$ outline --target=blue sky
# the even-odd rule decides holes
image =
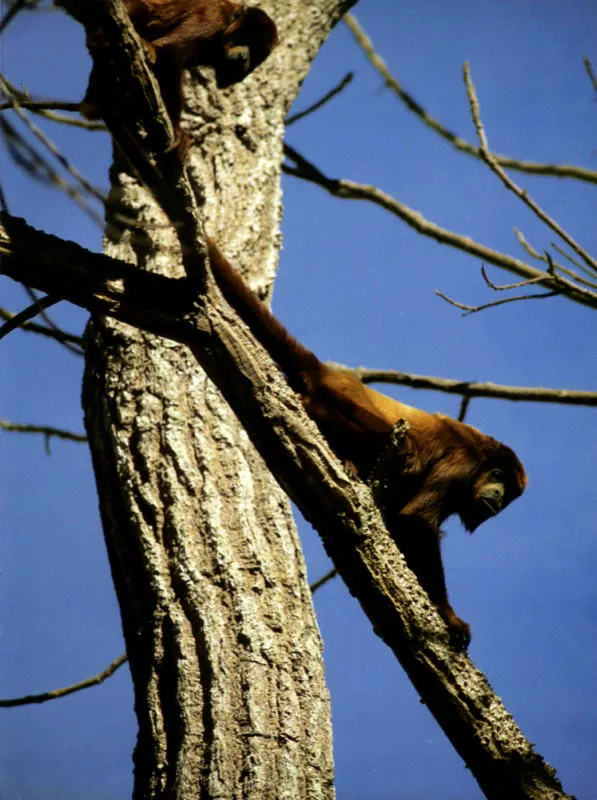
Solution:
[[[597,799],[595,670],[597,658],[596,409],[474,400],[467,420],[516,449],[527,469],[531,484],[522,499],[470,537],[453,521],[443,542],[449,591],[455,610],[473,626],[471,654],[539,753],[556,766],[567,791],[583,800]],[[420,236],[386,212],[365,203],[333,199],[316,187],[284,178],[283,248],[273,307],[285,324],[323,358],[350,364],[517,385],[597,390],[595,312],[560,298],[514,304],[465,318],[434,295],[435,288],[465,303],[491,300],[477,260]],[[461,75],[463,61],[469,60],[490,145],[497,151],[524,159],[597,167],[594,131],[597,101],[581,62],[586,54],[596,63],[597,6],[592,2],[467,2],[362,0],[355,12],[396,77],[427,109],[458,134],[475,140]],[[98,672],[123,650],[120,623],[103,544],[89,457],[84,446],[53,441],[49,458],[40,437],[0,433],[1,696],[8,697],[63,686]],[[556,238],[480,163],[454,151],[413,117],[383,86],[344,27],[338,26],[318,57],[297,102],[297,110],[319,98],[349,70],[356,72],[352,84],[323,110],[290,128],[286,140],[330,175],[375,184],[434,222],[513,256],[524,257],[512,230],[516,225],[539,251]],[[477,800],[481,792],[340,580],[321,588],[315,597],[333,706],[338,797],[344,800],[428,799]],[[104,685],[56,702],[0,712],[0,792],[4,799],[110,800],[130,794],[135,726],[129,677],[124,668]],[[52,344],[17,331],[0,346],[0,418],[82,430],[79,360]],[[23,16],[9,28],[3,43],[2,70],[37,96],[77,100],[83,95],[89,67],[80,29],[60,13]],[[100,250],[100,232],[77,208],[49,188],[29,183],[4,155],[0,166],[10,209],[38,227]],[[596,253],[594,186],[514,174],[516,180],[589,250]],[[106,186],[110,149],[107,137],[46,125],[46,130],[95,184]],[[458,398],[386,386],[385,391],[427,409],[457,415]],[[315,532],[299,520],[311,580],[330,567]],[[16,311],[27,303],[23,289],[2,278],[0,304]],[[62,304],[55,315],[68,329],[81,331],[86,314]],[[490,267],[495,282],[510,283],[514,277]]]

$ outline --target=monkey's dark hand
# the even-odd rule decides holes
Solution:
[[[469,624],[457,616],[449,604],[447,603],[438,608],[438,609],[448,628],[451,641],[454,647],[461,650],[466,650],[471,640],[471,630]]]

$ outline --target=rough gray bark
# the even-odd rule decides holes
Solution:
[[[185,348],[107,318],[95,319],[87,335],[87,361],[83,400],[111,566],[120,604],[135,693],[139,732],[135,756],[135,797],[326,798],[333,797],[330,707],[323,674],[320,639],[313,613],[301,552],[287,501],[223,399]],[[183,119],[194,140],[189,166],[209,232],[238,265],[253,268],[252,283],[265,291],[273,278],[279,245],[280,173],[284,116],[336,9],[293,3],[269,9],[282,29],[282,45],[260,71],[231,91],[220,93],[206,76],[195,73],[187,84],[190,113]],[[126,231],[105,245],[107,253],[168,276],[182,276],[178,240],[150,194],[128,175],[121,160],[113,169],[113,196],[120,210],[140,222],[151,240]]]

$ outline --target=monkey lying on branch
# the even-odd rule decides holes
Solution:
[[[223,88],[241,81],[266,59],[278,42],[276,24],[261,8],[247,6],[237,0],[123,0],[135,29],[145,44],[152,62],[165,105],[172,121],[179,150],[183,157],[186,153],[186,140],[180,129],[180,120],[182,109],[182,73],[184,68],[199,66],[214,67],[217,86]],[[102,89],[103,77],[94,65],[91,72],[85,97],[81,104],[81,113],[91,119],[102,117],[103,94]]]
[[[496,515],[525,490],[527,479],[523,466],[511,449],[473,427],[438,413],[432,414],[399,402],[366,386],[351,372],[326,365],[291,335],[249,288],[243,279],[214,243],[208,240],[211,267],[217,282],[226,299],[285,373],[289,383],[300,395],[306,411],[318,426],[336,454],[365,481],[390,444],[392,431],[399,420],[407,420],[409,427],[402,449],[403,467],[392,482],[391,501],[382,509],[388,530],[449,628],[453,643],[465,648],[470,641],[470,626],[456,615],[448,600],[440,546],[440,525],[453,514],[458,515],[466,529],[471,533],[486,520]]]

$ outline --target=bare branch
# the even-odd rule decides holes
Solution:
[[[18,101],[21,108],[26,109],[34,113],[44,111],[56,110],[74,112],[79,113],[80,103],[76,102],[56,101],[50,100],[32,99],[27,92],[19,90],[13,85],[3,76],[4,81],[10,85],[11,93]],[[15,107],[12,101],[0,103],[0,111],[11,110]],[[99,125],[105,130],[105,126],[101,123],[96,123]]]
[[[66,342],[78,346],[82,350],[82,337],[57,329],[51,329],[45,326],[39,325],[35,323],[26,322],[21,324],[19,327],[20,330],[37,334],[53,339],[61,343]],[[12,320],[15,315],[0,306],[0,319],[8,320]]]
[[[327,93],[319,100],[301,112],[291,115],[286,118],[286,127],[287,127],[302,119],[321,108],[342,91],[353,79],[355,73],[348,72],[336,86]]]
[[[14,316],[8,321],[0,327],[0,340],[6,336],[12,331],[20,327],[20,325],[38,315],[45,309],[60,302],[61,298],[53,297],[49,295],[38,300]]]
[[[482,305],[474,306],[464,304],[450,298],[438,290],[435,290],[435,294],[451,305],[466,312],[461,316],[467,316],[491,308],[523,300],[543,299],[555,296],[561,293],[557,290],[548,292],[542,294],[520,295],[490,302]]]
[[[283,149],[288,158],[295,162],[295,166],[285,165],[282,170],[286,173],[321,186],[334,196],[344,199],[366,200],[380,206],[397,216],[418,232],[441,243],[446,244],[518,275],[526,280],[538,278],[538,283],[552,291],[558,289],[562,295],[591,308],[597,308],[597,298],[578,287],[573,286],[563,287],[551,275],[509,255],[491,249],[469,238],[445,229],[429,221],[425,217],[376,187],[342,179],[330,179],[287,143]]]
[[[580,275],[573,270],[559,263],[554,262],[556,269],[570,276],[576,281],[581,283],[586,286],[597,289],[597,283],[589,278]],[[547,258],[535,250],[526,239],[519,229],[514,228],[515,234],[519,242],[525,251],[532,257],[547,264]],[[593,271],[574,259],[566,253],[553,241],[552,246],[556,251],[561,253],[565,258],[576,266],[588,276],[593,276]]]
[[[532,257],[538,260],[543,261],[545,260],[543,255],[530,245],[530,244],[526,239],[523,234],[518,228],[514,227],[513,229],[516,236],[519,242],[525,251]]]
[[[0,115],[0,129],[4,135],[7,151],[15,161],[19,165],[33,178],[47,184],[54,185],[62,191],[86,213],[98,225],[103,226],[103,218],[86,201],[84,197],[76,187],[68,183],[18,132],[4,117]]]
[[[100,684],[113,675],[127,660],[126,654],[123,654],[117,658],[104,670],[98,674],[92,677],[70,686],[50,691],[41,694],[29,695],[18,698],[0,700],[0,707],[7,708],[33,704],[37,704],[67,696],[74,693]]]
[[[324,585],[337,576],[338,572],[336,568],[333,568],[317,580],[310,585],[311,592],[313,594]]]
[[[591,276],[594,274],[587,267],[575,259],[555,242],[551,242],[552,248],[562,255],[567,261],[582,271],[587,275]],[[582,280],[585,284],[597,287],[597,282],[596,282],[578,277],[578,280]],[[564,269],[561,265],[557,265],[559,269]],[[546,260],[544,256],[540,257],[544,260]]]
[[[471,396],[463,396],[460,406],[459,413],[457,418],[459,422],[464,422],[467,413],[471,402]]]
[[[60,337],[64,332],[54,321],[44,308],[40,308],[39,315],[49,329],[53,330],[58,335],[56,339],[62,346],[70,352],[78,356],[83,356],[83,349],[81,345],[70,343],[64,336]],[[34,304],[39,304],[39,298],[33,289],[23,284],[23,288]]]
[[[386,65],[375,49],[370,39],[366,34],[353,14],[346,14],[344,20],[368,59],[384,80],[387,87],[392,90],[408,109],[416,115],[431,129],[451,144],[454,148],[477,158],[482,158],[481,150],[452,132],[431,115],[407,92],[403,88],[397,79],[391,74]],[[495,153],[494,158],[502,167],[529,174],[561,178],[569,178],[597,184],[597,172],[579,166],[550,164],[523,161]]]
[[[19,12],[23,10],[32,10],[38,5],[40,0],[13,0],[13,2],[9,7],[0,22],[0,34],[3,33],[6,28]]]
[[[547,225],[569,245],[585,263],[597,272],[597,261],[593,258],[554,220],[530,197],[527,191],[520,188],[505,172],[490,152],[485,132],[481,121],[478,101],[472,81],[468,62],[466,62],[463,69],[464,79],[471,108],[471,112],[480,142],[482,156],[488,165],[498,176],[506,187],[511,191]]]
[[[524,281],[512,283],[511,284],[499,285],[492,283],[488,276],[484,265],[482,265],[481,270],[482,277],[490,289],[497,291],[504,291],[535,284],[542,280],[541,277],[530,279]]]
[[[79,170],[72,165],[55,144],[46,135],[30,118],[23,110],[17,97],[13,91],[11,85],[0,72],[0,91],[7,96],[12,108],[29,130],[47,149],[58,161],[62,167],[66,170],[83,189],[102,203],[102,206],[105,202],[105,194],[92,185]]]
[[[106,131],[106,126],[100,121],[90,120],[70,117],[63,114],[55,113],[57,111],[64,111],[78,113],[80,106],[79,102],[58,101],[33,99],[25,92],[20,91],[11,85],[14,93],[17,97],[21,107],[52,121],[59,123],[94,131]],[[10,102],[0,103],[0,111],[12,110],[14,105]]]
[[[78,434],[65,430],[49,426],[42,426],[30,424],[24,424],[14,423],[0,419],[0,429],[9,432],[36,434],[40,434],[49,439],[53,438],[80,443],[87,442],[87,436],[83,434]]]
[[[21,327],[29,320],[38,315],[44,319],[49,328],[54,332],[56,340],[64,347],[76,355],[81,356],[83,351],[81,346],[70,343],[67,339],[64,333],[53,321],[44,310],[60,302],[60,298],[56,298],[49,295],[44,298],[38,298],[35,293],[30,287],[24,286],[25,290],[34,301],[31,305],[16,315],[11,315],[9,320],[0,328],[0,340],[16,329]]]
[[[587,56],[583,60],[586,70],[592,85],[597,94],[597,79],[590,60]]]
[[[419,375],[390,370],[379,370],[360,367],[352,370],[364,383],[391,383],[417,389],[436,391],[468,397],[481,397],[517,401],[551,403],[564,405],[597,406],[597,392],[581,391],[535,387],[525,387],[507,386],[486,382],[467,381]]]

